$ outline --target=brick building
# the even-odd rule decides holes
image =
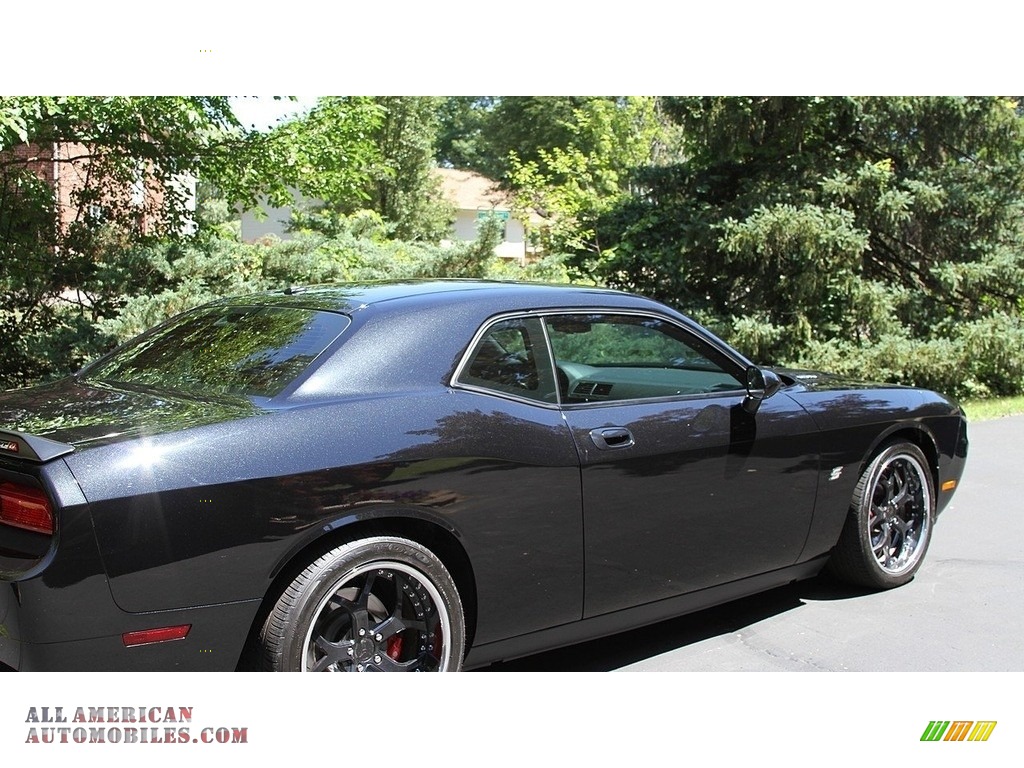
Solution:
[[[106,174],[105,158],[94,154],[86,144],[67,142],[42,144],[19,144],[0,153],[0,181],[11,176],[11,171],[26,169],[53,189],[58,230],[66,233],[74,222],[100,223],[110,219],[111,208],[129,212],[128,216],[118,216],[120,222],[131,227],[141,234],[154,234],[161,224],[167,189],[145,173],[145,163],[139,162],[128,179],[122,171],[116,183],[103,185],[105,191],[100,195],[97,177]],[[195,178],[175,180],[175,193],[183,195],[189,212],[195,211]],[[187,232],[194,231],[195,225],[190,216],[184,225]]]

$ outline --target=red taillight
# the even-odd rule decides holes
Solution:
[[[128,647],[140,645],[184,639],[190,631],[191,625],[179,625],[175,626],[129,632],[122,635],[123,644]]]
[[[7,482],[0,482],[0,523],[52,536],[53,530],[53,513],[46,495],[39,489]]]

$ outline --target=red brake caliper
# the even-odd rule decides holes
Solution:
[[[392,659],[397,661],[401,655],[403,643],[402,633],[398,633],[388,638],[386,648],[386,654]]]

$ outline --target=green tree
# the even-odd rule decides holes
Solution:
[[[225,207],[239,204],[249,207],[266,197],[276,204],[288,203],[295,188],[314,195],[363,196],[378,154],[371,134],[381,124],[383,109],[371,99],[325,100],[299,125],[290,124],[268,133],[243,130],[225,97],[0,97],[0,335],[0,386],[10,386],[72,369],[111,342],[99,329],[101,320],[115,317],[131,295],[161,292],[168,284],[168,258],[196,227],[194,181],[200,177]],[[54,184],[41,178],[41,169],[55,167],[65,194],[58,198]],[[169,246],[155,250],[149,247],[160,241]]]
[[[438,177],[433,173],[435,144],[438,128],[437,111],[440,100],[433,97],[379,97],[376,101],[384,110],[384,119],[373,136],[382,157],[369,187],[369,206],[394,225],[393,234],[397,239],[436,242],[449,235],[452,210],[443,197]]]
[[[621,155],[610,163],[619,163],[617,170],[627,169],[635,162],[634,151],[637,145],[648,145],[650,140],[648,108],[656,104],[655,100],[632,97],[554,96],[529,97],[525,96],[485,97],[470,96],[444,98],[438,105],[439,127],[436,155],[439,165],[472,170],[514,187],[510,177],[514,169],[511,158],[515,156],[517,164],[544,163],[546,154],[574,147],[586,155],[607,155],[612,148],[607,143],[611,135]],[[646,159],[650,146],[644,146],[642,159]]]
[[[600,255],[603,246],[594,226],[599,217],[627,194],[630,175],[635,167],[650,161],[661,131],[653,97],[624,97],[620,98],[588,98],[572,109],[571,116],[561,115],[559,145],[523,147],[533,159],[521,158],[515,150],[510,150],[506,184],[515,190],[524,217],[532,208],[546,218],[545,249],[550,252],[575,251]],[[554,105],[564,107],[566,103],[555,100]]]
[[[1024,135],[1015,102],[998,98],[687,98],[664,100],[663,107],[682,131],[684,143],[674,162],[644,168],[634,177],[635,191],[606,212],[595,227],[605,249],[600,260],[577,257],[577,266],[612,284],[658,296],[717,324],[719,330],[761,359],[809,363],[833,360],[829,351],[839,349],[861,375],[875,375],[865,364],[867,348],[885,344],[894,356],[890,377],[918,381],[937,374],[939,354],[926,373],[913,361],[941,343],[964,350],[969,333],[978,334],[998,317],[1003,327],[1018,321],[1024,275],[1021,205],[1024,195]],[[1020,385],[970,366],[955,389],[988,391]],[[1024,349],[1007,349],[1011,359],[1024,360]],[[1007,333],[1007,344],[1019,346],[1019,335]]]
[[[532,97],[522,96],[499,97],[481,131],[487,159],[479,169],[483,174],[498,181],[506,182],[512,169],[510,157],[515,156],[520,163],[542,162],[541,150],[550,152],[557,148],[567,148],[575,142],[579,145],[577,133],[573,129],[578,111],[595,97],[555,96]],[[586,153],[590,147],[577,147]]]
[[[321,97],[312,109],[302,117],[287,121],[267,132],[251,131],[245,134],[244,140],[231,147],[235,154],[223,158],[223,162],[209,174],[208,180],[216,184],[220,193],[230,201],[252,208],[264,198],[276,207],[292,204],[292,190],[297,190],[307,197],[342,202],[351,208],[359,208],[371,199],[370,185],[374,182],[383,158],[378,136],[385,123],[386,109],[371,97]]]
[[[190,180],[200,171],[217,168],[231,152],[226,145],[237,142],[239,131],[226,99],[218,97],[151,97],[147,98],[25,97],[0,99],[0,333],[5,341],[0,348],[0,386],[18,384],[57,369],[72,368],[105,343],[92,324],[97,318],[116,310],[117,297],[126,292],[124,285],[108,290],[109,282],[131,275],[135,290],[145,290],[152,274],[135,272],[129,258],[112,270],[107,263],[126,243],[179,235],[191,220]],[[64,197],[55,197],[54,186],[39,177],[40,168],[50,168],[66,182]]]
[[[491,168],[491,159],[484,141],[483,132],[497,101],[496,97],[486,96],[457,96],[440,99],[437,111],[439,125],[435,154],[435,158],[439,166],[479,171],[486,175]]]
[[[578,250],[599,254],[602,248],[592,225],[597,217],[626,192],[635,166],[658,161],[676,142],[674,126],[661,117],[658,100],[652,97],[545,96],[469,97],[445,98],[439,108],[441,126],[436,157],[441,165],[473,170],[495,180],[516,194],[521,217],[537,211],[548,220],[540,233],[541,245],[549,253]]]
[[[392,236],[405,241],[437,242],[448,235],[453,211],[443,196],[434,168],[435,143],[438,130],[438,110],[443,100],[432,97],[395,97],[375,97],[369,100],[378,118],[366,137],[373,149],[361,169],[361,176],[356,189],[322,190],[322,194],[311,194],[324,200],[326,214],[352,214],[362,209],[377,212],[388,225]],[[299,226],[316,226],[317,218],[304,218]],[[320,99],[321,104],[331,100],[344,105],[350,99],[330,100]]]

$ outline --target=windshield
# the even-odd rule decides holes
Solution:
[[[300,376],[306,369],[348,326],[350,320],[341,314],[286,307],[214,306],[202,308],[182,315],[154,329],[83,371],[85,379],[131,384],[190,393],[199,396],[234,395],[273,398]]]

